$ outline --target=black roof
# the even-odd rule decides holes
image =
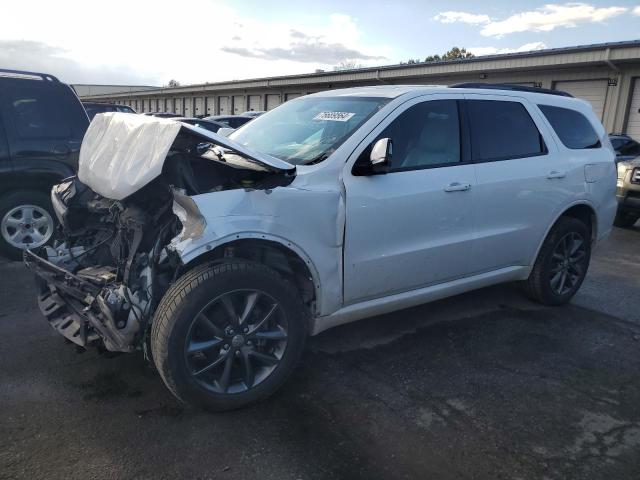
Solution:
[[[468,88],[483,89],[502,90],[526,92],[547,94],[574,98],[572,95],[563,91],[519,85],[509,84],[495,84],[489,83],[469,82],[467,83],[463,83],[451,85],[448,88]]]
[[[25,77],[34,77],[39,78],[42,80],[54,82],[60,82],[57,77],[49,74],[36,72],[18,70],[4,69],[0,69],[0,76]]]

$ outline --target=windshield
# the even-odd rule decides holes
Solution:
[[[229,136],[234,141],[259,152],[268,154],[293,164],[306,164],[321,161],[333,152],[360,126],[388,102],[389,98],[371,97],[309,97],[285,103],[276,109],[253,120]]]

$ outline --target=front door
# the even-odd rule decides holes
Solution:
[[[390,138],[393,143],[393,155],[388,173],[365,176],[355,176],[349,166],[344,175],[346,195],[346,220],[344,262],[344,300],[347,305],[362,301],[460,278],[467,274],[474,235],[472,197],[475,181],[474,165],[469,162],[469,153],[460,119],[458,97],[443,95],[429,95],[408,102],[372,132],[361,149],[354,152],[360,162],[368,158],[371,145],[379,138]]]

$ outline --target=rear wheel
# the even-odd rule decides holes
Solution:
[[[263,265],[240,260],[217,264],[207,264],[194,268],[173,285],[162,299],[154,318],[151,340],[154,361],[166,385],[180,400],[216,411],[234,409],[265,398],[275,392],[285,381],[294,368],[302,352],[307,332],[308,312],[295,288],[274,270]]]
[[[529,297],[541,303],[548,305],[559,305],[568,302],[579,289],[586,275],[589,264],[591,251],[591,233],[586,225],[580,220],[570,217],[561,217],[546,238],[539,253],[533,269],[528,279],[525,283],[525,289]]]
[[[23,250],[36,248],[46,244],[51,241],[55,226],[54,217],[48,196],[44,192],[23,190],[10,192],[0,198],[0,250],[6,255],[14,259],[20,259]]]

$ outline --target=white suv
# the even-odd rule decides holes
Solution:
[[[119,114],[96,115],[82,144],[79,175],[53,188],[52,202],[63,229],[56,247],[25,254],[26,262],[40,277],[39,305],[52,326],[73,343],[116,351],[144,350],[153,361],[169,389],[182,400],[217,410],[235,408],[266,397],[281,386],[298,361],[306,338],[334,326],[502,282],[521,281],[530,297],[549,306],[565,303],[576,293],[586,275],[592,247],[609,233],[616,212],[614,152],[604,130],[588,103],[561,93],[508,86],[465,88],[415,86],[384,86],[328,91],[290,101],[245,125],[228,138],[167,119]]]

